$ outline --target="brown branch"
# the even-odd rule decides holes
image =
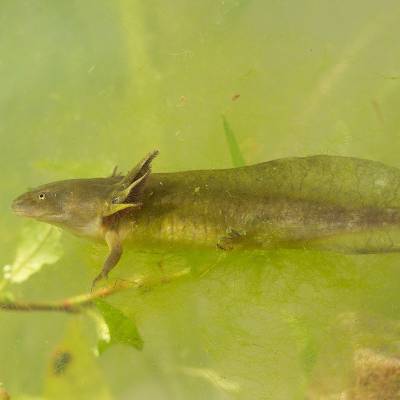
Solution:
[[[157,286],[174,281],[188,274],[190,270],[187,269],[171,275],[154,278],[139,277],[128,280],[118,280],[112,285],[101,288],[92,292],[57,301],[49,302],[32,302],[22,301],[4,300],[0,301],[0,310],[11,311],[50,311],[55,312],[78,313],[82,312],[86,308],[94,305],[95,300],[107,297],[119,292],[130,289],[137,289],[144,288],[151,289]]]

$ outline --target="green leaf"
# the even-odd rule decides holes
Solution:
[[[10,265],[4,266],[4,279],[14,283],[20,283],[26,280],[41,269],[43,265],[56,263],[61,257],[63,252],[60,242],[61,235],[61,231],[57,228],[47,225],[34,223],[36,224],[26,226],[22,232],[22,239],[18,246],[14,262]]]
[[[234,133],[225,117],[226,116],[222,116],[224,130],[228,145],[233,164],[234,167],[239,167],[244,166],[246,165],[245,161],[238,144]]]
[[[124,344],[133,347],[138,350],[142,350],[143,346],[143,341],[134,322],[122,312],[103,300],[97,300],[96,303],[97,308],[101,314],[108,328],[108,335],[104,333],[104,328],[98,344],[98,350],[101,355],[108,347],[114,344]]]
[[[85,400],[89,399],[104,400],[111,400],[112,396],[106,382],[106,378],[92,350],[83,328],[82,321],[75,319],[70,321],[67,327],[64,338],[60,341],[49,357],[49,363],[45,377],[44,394],[46,399],[68,400],[72,399],[77,400]]]

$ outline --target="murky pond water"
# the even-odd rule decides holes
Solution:
[[[128,249],[108,281],[115,293],[88,307],[78,308],[90,298],[90,282],[99,271],[107,252],[106,247],[11,214],[10,201],[29,187],[55,180],[110,175],[115,165],[125,172],[154,147],[161,150],[153,169],[157,172],[231,167],[242,162],[250,164],[277,158],[323,154],[352,156],[379,161],[400,169],[398,144],[400,91],[399,4],[388,0],[381,2],[275,1],[235,0],[190,2],[88,1],[52,2],[31,0],[22,2],[4,1],[0,6],[0,137],[2,183],[0,237],[0,299],[3,309],[0,313],[0,398],[37,399],[311,399],[395,399],[399,391],[400,361],[400,253],[352,255],[302,249],[250,250],[227,252],[209,249],[140,243]],[[48,304],[57,311],[8,310],[4,308],[24,308],[25,303]]]

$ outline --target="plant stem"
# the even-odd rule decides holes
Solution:
[[[88,307],[93,306],[97,299],[104,298],[125,290],[132,289],[137,289],[144,288],[151,289],[157,286],[177,280],[189,273],[189,268],[171,275],[154,278],[138,277],[127,280],[117,280],[115,284],[98,289],[90,293],[83,294],[53,302],[34,302],[7,300],[0,301],[0,310],[9,311],[50,311],[55,312],[78,313],[82,312]]]

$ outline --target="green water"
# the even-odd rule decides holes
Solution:
[[[400,167],[398,143],[400,120],[400,54],[398,48],[400,5],[395,1],[293,1],[258,0],[190,1],[4,1],[0,3],[0,116],[1,181],[0,266],[15,265],[16,252],[47,228],[11,215],[9,202],[28,187],[60,179],[109,175],[116,164],[125,172],[154,147],[161,151],[153,169],[157,171],[229,167],[243,159],[249,164],[281,157],[323,153],[357,156]],[[147,290],[127,291],[106,300],[135,323],[144,344],[142,351],[123,344],[112,345],[98,357],[93,350],[99,340],[94,317],[86,314],[0,312],[0,381],[14,399],[273,399],[322,399],[350,388],[355,380],[354,357],[358,350],[393,358],[399,355],[400,279],[400,254],[353,256],[296,250],[226,254],[174,248],[128,249],[111,278],[168,275],[188,271],[183,279]],[[87,292],[106,255],[106,248],[72,236],[54,234],[41,252],[47,263],[22,282],[3,283],[0,295],[16,300],[54,301]]]

